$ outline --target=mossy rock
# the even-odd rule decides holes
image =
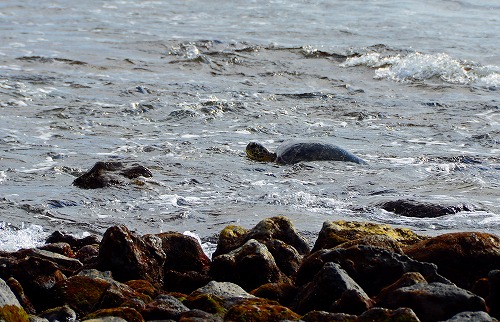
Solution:
[[[1,307],[0,308],[0,321],[4,321],[8,322],[10,321],[29,322],[30,320],[28,315],[24,309],[20,306],[14,305],[5,305]]]
[[[157,289],[155,288],[153,284],[146,280],[131,280],[125,283],[125,284],[137,292],[148,296],[151,298],[155,298],[159,293]]]
[[[110,286],[111,283],[103,279],[77,275],[60,282],[55,287],[55,293],[61,304],[66,304],[76,311],[78,314],[83,315],[91,312]]]
[[[300,319],[300,315],[292,311],[289,308],[279,305],[279,302],[256,298],[257,299],[252,299],[244,300],[229,309],[224,318],[225,321],[231,321],[252,322],[265,321],[276,322],[284,320],[296,321]]]
[[[316,242],[312,251],[313,252],[323,249],[333,248],[345,242],[349,242],[369,236],[376,235],[381,235],[386,236],[394,240],[404,246],[411,245],[428,238],[417,234],[411,230],[406,228],[394,228],[385,224],[378,224],[366,222],[349,221],[339,220],[340,221],[325,222],[319,234]]]
[[[96,319],[106,317],[118,317],[123,319],[129,322],[143,322],[145,321],[141,314],[136,310],[132,308],[124,307],[118,307],[120,308],[115,308],[103,309],[93,312],[87,315],[83,320]]]
[[[234,225],[228,225],[220,232],[216,250],[213,254],[212,259],[219,255],[227,253],[241,246],[244,242],[249,230],[246,229],[240,226]]]
[[[224,300],[217,296],[212,294],[195,294],[192,296],[190,296],[186,299],[182,303],[191,309],[198,309],[206,312],[222,316],[228,311],[224,307]]]

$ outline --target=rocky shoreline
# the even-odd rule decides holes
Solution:
[[[250,321],[496,321],[500,316],[500,237],[491,234],[474,232],[452,233],[431,237],[417,235],[411,230],[370,223],[342,221],[325,222],[312,249],[286,216],[264,219],[251,229],[230,225],[220,232],[216,251],[209,259],[195,238],[175,232],[139,236],[124,226],[110,227],[102,237],[90,236],[80,239],[55,231],[41,247],[10,252],[0,252],[0,321]]]

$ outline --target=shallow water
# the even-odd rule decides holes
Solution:
[[[472,229],[500,234],[500,111],[499,107],[500,63],[499,6],[485,1],[369,1],[315,1],[219,1],[216,5],[207,1],[95,1],[91,3],[54,0],[47,4],[32,1],[0,5],[0,192],[0,248],[22,247],[57,229],[77,234],[101,233],[110,225],[123,224],[140,233],[189,230],[206,239],[216,234],[226,225],[235,223],[250,228],[266,216],[287,215],[301,232],[316,234],[324,221],[338,219],[367,220],[407,227],[429,234]],[[287,167],[253,162],[245,158],[244,148],[249,141],[260,141],[272,150],[288,139],[318,139],[341,146],[368,161],[367,166],[337,162],[307,162]],[[71,184],[75,177],[102,160],[134,161],[148,167],[154,175],[145,185],[82,191]],[[421,219],[403,217],[381,210],[377,205],[384,200],[409,199],[446,204],[468,203],[474,210],[444,217]]]

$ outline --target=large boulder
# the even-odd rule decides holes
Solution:
[[[490,309],[490,315],[496,318],[500,319],[500,270],[493,270],[488,273],[489,294],[487,298],[486,297],[487,304]]]
[[[162,249],[162,240],[158,237],[142,238],[129,231],[127,227],[121,225],[108,228],[105,233],[100,244],[98,260],[98,268],[102,271],[111,271],[115,279],[122,282],[139,279],[144,279],[149,281],[155,285],[160,287],[163,285],[165,254]]]
[[[311,281],[314,277],[321,269],[325,263],[330,262],[339,264],[347,273],[351,278],[357,282],[368,295],[372,296],[378,294],[381,289],[395,282],[406,272],[419,272],[427,281],[436,282],[450,283],[448,280],[437,273],[437,268],[434,264],[419,262],[407,256],[394,253],[381,248],[362,245],[357,245],[348,248],[330,249],[321,250],[305,258],[301,265],[297,274],[296,281],[297,285],[303,285]]]
[[[363,312],[371,307],[371,305],[363,306],[361,302],[369,303],[370,299],[360,286],[336,263],[327,262],[320,270],[311,281],[300,290],[296,297],[295,310],[299,313],[304,314],[310,311],[316,310],[323,311],[331,311],[336,301],[340,300],[345,294],[352,297],[353,292],[359,294],[361,301],[357,300],[352,301],[346,305],[346,299],[344,299],[344,307],[358,311],[354,312],[341,311],[344,313],[358,314]],[[362,307],[359,311],[355,309],[357,306]]]
[[[489,271],[500,268],[500,237],[488,233],[472,232],[462,232],[458,233],[448,233],[425,240],[404,249],[405,253],[410,257],[419,261],[437,264],[439,273],[446,277],[459,286],[464,288],[470,290],[477,280],[488,275]]]
[[[388,294],[384,302],[379,304],[389,308],[410,307],[422,321],[440,321],[448,319],[459,313],[466,311],[486,311],[485,300],[468,291],[453,285],[438,283],[420,283],[413,285],[399,288]]]
[[[276,322],[286,320],[290,321],[290,320],[294,321],[299,320],[300,316],[286,307],[282,306],[276,302],[264,299],[260,299],[251,299],[243,300],[229,309],[224,318],[225,321],[235,321],[258,322],[263,321]]]
[[[405,228],[393,228],[389,225],[364,222],[348,221],[340,220],[338,221],[324,222],[315,244],[311,252],[313,253],[321,249],[326,249],[333,248],[343,243],[350,242],[370,236],[385,236],[395,241],[400,245],[410,245],[419,241],[426,239],[426,237],[415,234],[413,231]]]
[[[241,247],[226,254],[220,255],[214,258],[210,270],[210,274],[215,280],[231,282],[239,285],[248,291],[250,291],[266,283],[291,283],[290,279],[278,268],[273,256],[269,251],[265,245],[255,240],[250,240]]]
[[[121,162],[110,161],[108,162],[97,162],[91,169],[74,180],[72,185],[85,189],[91,189],[102,188],[117,185],[131,184],[142,185],[145,183],[139,180],[140,177],[152,177],[152,174],[150,170],[143,166],[138,164],[129,164]]]

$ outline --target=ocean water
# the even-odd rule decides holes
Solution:
[[[0,250],[34,246],[56,229],[80,236],[104,232],[110,225],[123,224],[140,234],[173,231],[185,232],[210,242],[229,223],[250,228],[266,217],[286,214],[300,231],[313,239],[324,221],[342,219],[386,223],[431,235],[453,231],[474,230],[500,234],[500,3],[480,0],[334,1],[316,0],[234,1],[35,1],[4,1],[0,7]],[[248,161],[243,150],[249,141],[260,141],[272,150],[286,140],[321,140],[341,146],[368,161],[366,166],[336,162],[306,162],[286,167]],[[154,175],[144,185],[82,190],[72,185],[73,180],[100,160],[134,161],[148,167]],[[382,201],[406,199],[444,204],[467,204],[472,210],[438,218],[408,218],[385,211],[378,206]]]

